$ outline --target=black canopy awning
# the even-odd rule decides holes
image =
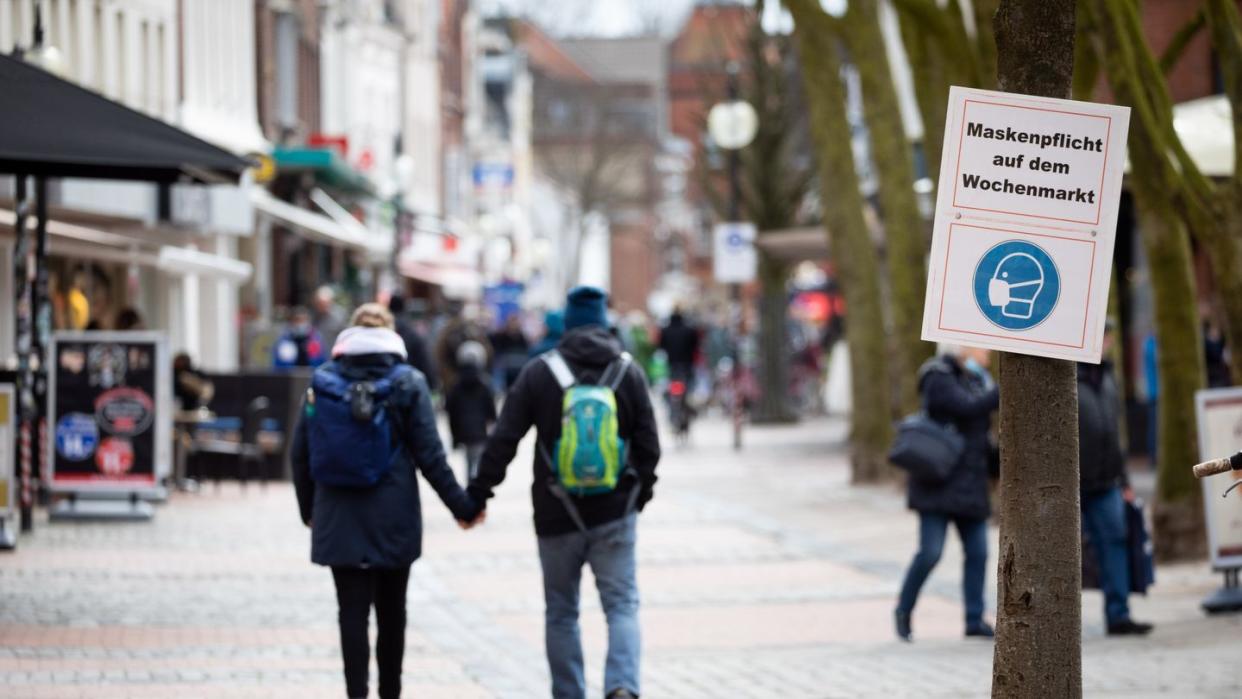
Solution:
[[[11,56],[0,55],[0,172],[36,176],[120,179],[170,183],[179,181],[236,182],[251,163],[164,122],[131,109]]]

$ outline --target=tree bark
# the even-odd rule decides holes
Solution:
[[[761,359],[759,363],[761,394],[751,416],[752,422],[759,424],[784,424],[796,422],[797,416],[790,406],[789,393],[790,381],[788,340],[786,322],[788,303],[786,284],[788,277],[788,268],[786,264],[763,255],[760,260],[759,277],[760,284],[759,355]]]
[[[888,61],[875,0],[854,0],[840,25],[840,33],[859,72],[862,89],[864,116],[870,136],[871,153],[879,179],[878,194],[884,226],[896,356],[890,367],[893,383],[899,390],[900,415],[917,411],[920,402],[916,378],[919,367],[935,351],[932,345],[921,340],[924,299],[926,288],[926,253],[925,222],[921,216],[913,187],[915,174],[911,145],[907,139]]]
[[[1136,6],[1126,0],[1085,0],[1083,7],[1096,35],[1096,52],[1119,103],[1132,107],[1129,146],[1132,169],[1130,177],[1140,214],[1140,233],[1147,253],[1155,305],[1159,384],[1159,407],[1157,425],[1158,484],[1154,509],[1154,541],[1157,558],[1164,561],[1201,557],[1205,549],[1205,525],[1202,515],[1201,491],[1186,467],[1198,460],[1194,394],[1205,382],[1190,243],[1184,221],[1188,217],[1199,229],[1208,254],[1229,260],[1228,250],[1213,251],[1213,245],[1229,245],[1213,227],[1219,219],[1193,205],[1196,173],[1185,171],[1169,155],[1181,146],[1172,124],[1171,102],[1161,73],[1142,33]],[[1221,292],[1231,289],[1232,280],[1223,280]]]
[[[886,344],[878,258],[863,216],[863,204],[851,148],[851,133],[845,111],[846,93],[840,75],[839,51],[828,18],[816,0],[789,0],[786,4],[794,19],[805,93],[810,110],[823,199],[824,214],[835,270],[847,304],[846,339],[850,347],[853,407],[851,428],[852,482],[874,482],[895,478],[895,470],[887,462],[886,456],[892,437]]]
[[[1147,251],[1154,297],[1159,387],[1156,501],[1154,505],[1153,536],[1157,558],[1162,561],[1189,560],[1203,557],[1206,553],[1206,539],[1200,488],[1189,467],[1198,461],[1197,430],[1194,394],[1204,384],[1204,363],[1199,325],[1194,312],[1196,301],[1189,240],[1174,212],[1140,209],[1140,226]],[[1140,188],[1140,196],[1145,199],[1159,194]]]
[[[998,580],[998,612],[992,686],[992,697],[1018,698],[1081,697],[1081,561],[1076,369],[1072,362],[1005,353],[1000,368],[1001,523]],[[996,40],[998,84],[1001,90],[1050,97],[1068,97],[1071,89],[1075,30],[1075,0],[1002,0],[993,25]]]

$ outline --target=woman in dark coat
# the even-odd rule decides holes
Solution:
[[[293,436],[291,463],[301,518],[312,530],[311,561],[332,568],[338,601],[341,642],[347,690],[350,697],[367,697],[369,655],[368,622],[371,607],[375,606],[378,630],[376,649],[380,697],[399,697],[406,621],[405,605],[410,566],[421,554],[421,509],[415,469],[420,471],[463,528],[477,523],[482,508],[460,488],[445,458],[426,381],[418,371],[405,364],[405,343],[393,330],[393,318],[385,307],[368,303],[355,312],[351,327],[340,334],[332,352],[333,360],[318,369]],[[311,428],[317,409],[326,420],[325,396],[316,405],[315,385],[350,384],[390,380],[393,389],[386,402],[395,447],[386,470],[372,486],[342,487],[314,481],[311,474]],[[331,425],[316,427],[316,438],[331,431]],[[316,442],[317,448],[326,448],[324,442]]]
[[[926,412],[935,421],[953,426],[965,439],[964,456],[944,483],[932,483],[910,479],[908,486],[908,506],[920,515],[919,548],[905,576],[895,613],[897,634],[902,640],[911,641],[911,616],[921,588],[940,558],[949,522],[954,524],[962,541],[965,557],[963,580],[966,636],[991,638],[993,628],[983,620],[983,593],[987,556],[987,520],[990,514],[988,486],[989,436],[991,414],[999,405],[998,391],[987,370],[989,354],[986,350],[962,348],[928,360],[920,370],[919,386]]]

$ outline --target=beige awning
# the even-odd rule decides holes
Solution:
[[[252,273],[252,266],[246,262],[185,247],[153,244],[148,234],[134,236],[64,221],[50,217],[47,224],[49,253],[61,256],[126,264],[137,264],[176,274],[211,276],[240,283],[248,280]],[[0,225],[12,232],[17,217],[12,210],[0,209]],[[34,218],[29,216],[27,225],[29,230],[36,228]]]
[[[790,262],[817,261],[827,259],[830,255],[826,230],[821,227],[804,227],[796,228],[761,231],[756,240],[756,246],[766,254],[777,259]]]

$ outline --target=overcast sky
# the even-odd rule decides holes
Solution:
[[[671,35],[677,31],[696,0],[480,0],[478,6],[486,17],[504,10],[509,13],[530,16],[554,34],[565,35],[621,36],[643,33],[658,25],[662,34]],[[780,18],[781,10],[778,0],[768,0],[767,26],[781,25]],[[822,0],[828,5],[840,4],[842,0]]]

